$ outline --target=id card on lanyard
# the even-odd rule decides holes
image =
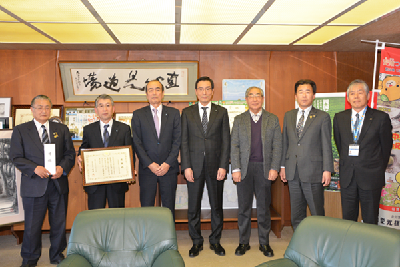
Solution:
[[[365,108],[362,115],[360,119],[353,122],[353,116],[351,119],[352,129],[353,137],[353,141],[354,143],[349,145],[349,156],[359,156],[359,144],[357,144],[358,142],[361,129],[361,125],[364,119],[367,108],[366,106]]]

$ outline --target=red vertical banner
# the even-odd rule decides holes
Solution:
[[[380,92],[377,98],[377,109],[387,112],[390,116],[393,128],[393,139],[394,141],[392,151],[385,174],[386,182],[381,194],[379,217],[379,225],[395,228],[400,230],[400,49],[392,48],[389,47],[381,50],[381,59],[379,79],[378,89],[380,89]]]

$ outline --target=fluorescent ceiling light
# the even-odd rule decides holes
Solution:
[[[80,0],[64,0],[60,1],[54,0],[2,0],[0,4],[2,6],[26,21],[33,22],[98,22]]]
[[[358,26],[325,26],[315,32],[295,43],[294,45],[321,45],[348,32],[358,28]]]
[[[86,43],[90,44],[105,43],[115,43],[113,39],[110,36],[100,24],[71,24],[67,23],[63,24],[43,23],[34,23],[33,25],[35,26],[55,39],[62,43]]]
[[[0,11],[0,21],[17,21],[17,20],[7,14],[2,11]]]
[[[0,23],[0,42],[3,43],[54,43],[54,42],[40,33],[36,31],[22,23]]]
[[[368,0],[360,5],[354,9],[343,15],[332,22],[328,25],[361,25],[365,24],[386,14],[400,7],[400,1],[396,0],[387,1],[377,0]]]
[[[175,0],[144,0],[140,1],[124,0],[89,0],[89,1],[103,20],[107,23],[175,23]]]
[[[317,26],[293,26],[271,25],[254,25],[249,31],[239,42],[239,44],[257,44],[261,45],[270,44],[278,44],[287,45],[314,29]]]
[[[359,0],[276,0],[260,19],[257,24],[303,24],[301,25],[310,24],[322,24],[358,1]]]
[[[171,24],[170,25],[150,24],[107,24],[121,43],[138,44],[175,44],[175,25]]]
[[[266,3],[266,0],[253,0],[249,1],[237,0],[182,0],[181,23],[210,23],[249,24],[257,15]]]
[[[246,27],[246,25],[181,25],[181,32],[180,43],[183,44],[233,44],[234,42],[240,35]]]

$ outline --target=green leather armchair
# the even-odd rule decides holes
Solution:
[[[72,227],[67,250],[67,257],[58,266],[64,267],[69,266],[73,267],[110,266],[131,266],[140,267],[144,266],[161,267],[174,267],[185,266],[184,262],[178,251],[177,239],[172,215],[169,209],[160,207],[146,207],[140,208],[101,209],[97,210],[84,211],[78,214],[74,222]]]
[[[285,252],[283,259],[273,260],[257,266],[258,267],[316,267],[320,266],[329,267],[400,267],[400,231],[398,230],[376,225],[367,224],[334,218],[318,216],[309,216],[301,222],[293,235],[288,247]]]

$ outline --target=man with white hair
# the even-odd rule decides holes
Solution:
[[[368,85],[363,80],[355,80],[348,85],[347,96],[352,108],[336,114],[333,121],[334,131],[334,137],[340,157],[339,165],[340,175],[341,199],[343,219],[357,221],[359,210],[359,203],[360,201],[363,223],[378,224],[379,204],[381,194],[381,190],[385,183],[385,172],[389,159],[393,142],[392,135],[392,127],[390,119],[387,113],[368,107],[369,93]]]

